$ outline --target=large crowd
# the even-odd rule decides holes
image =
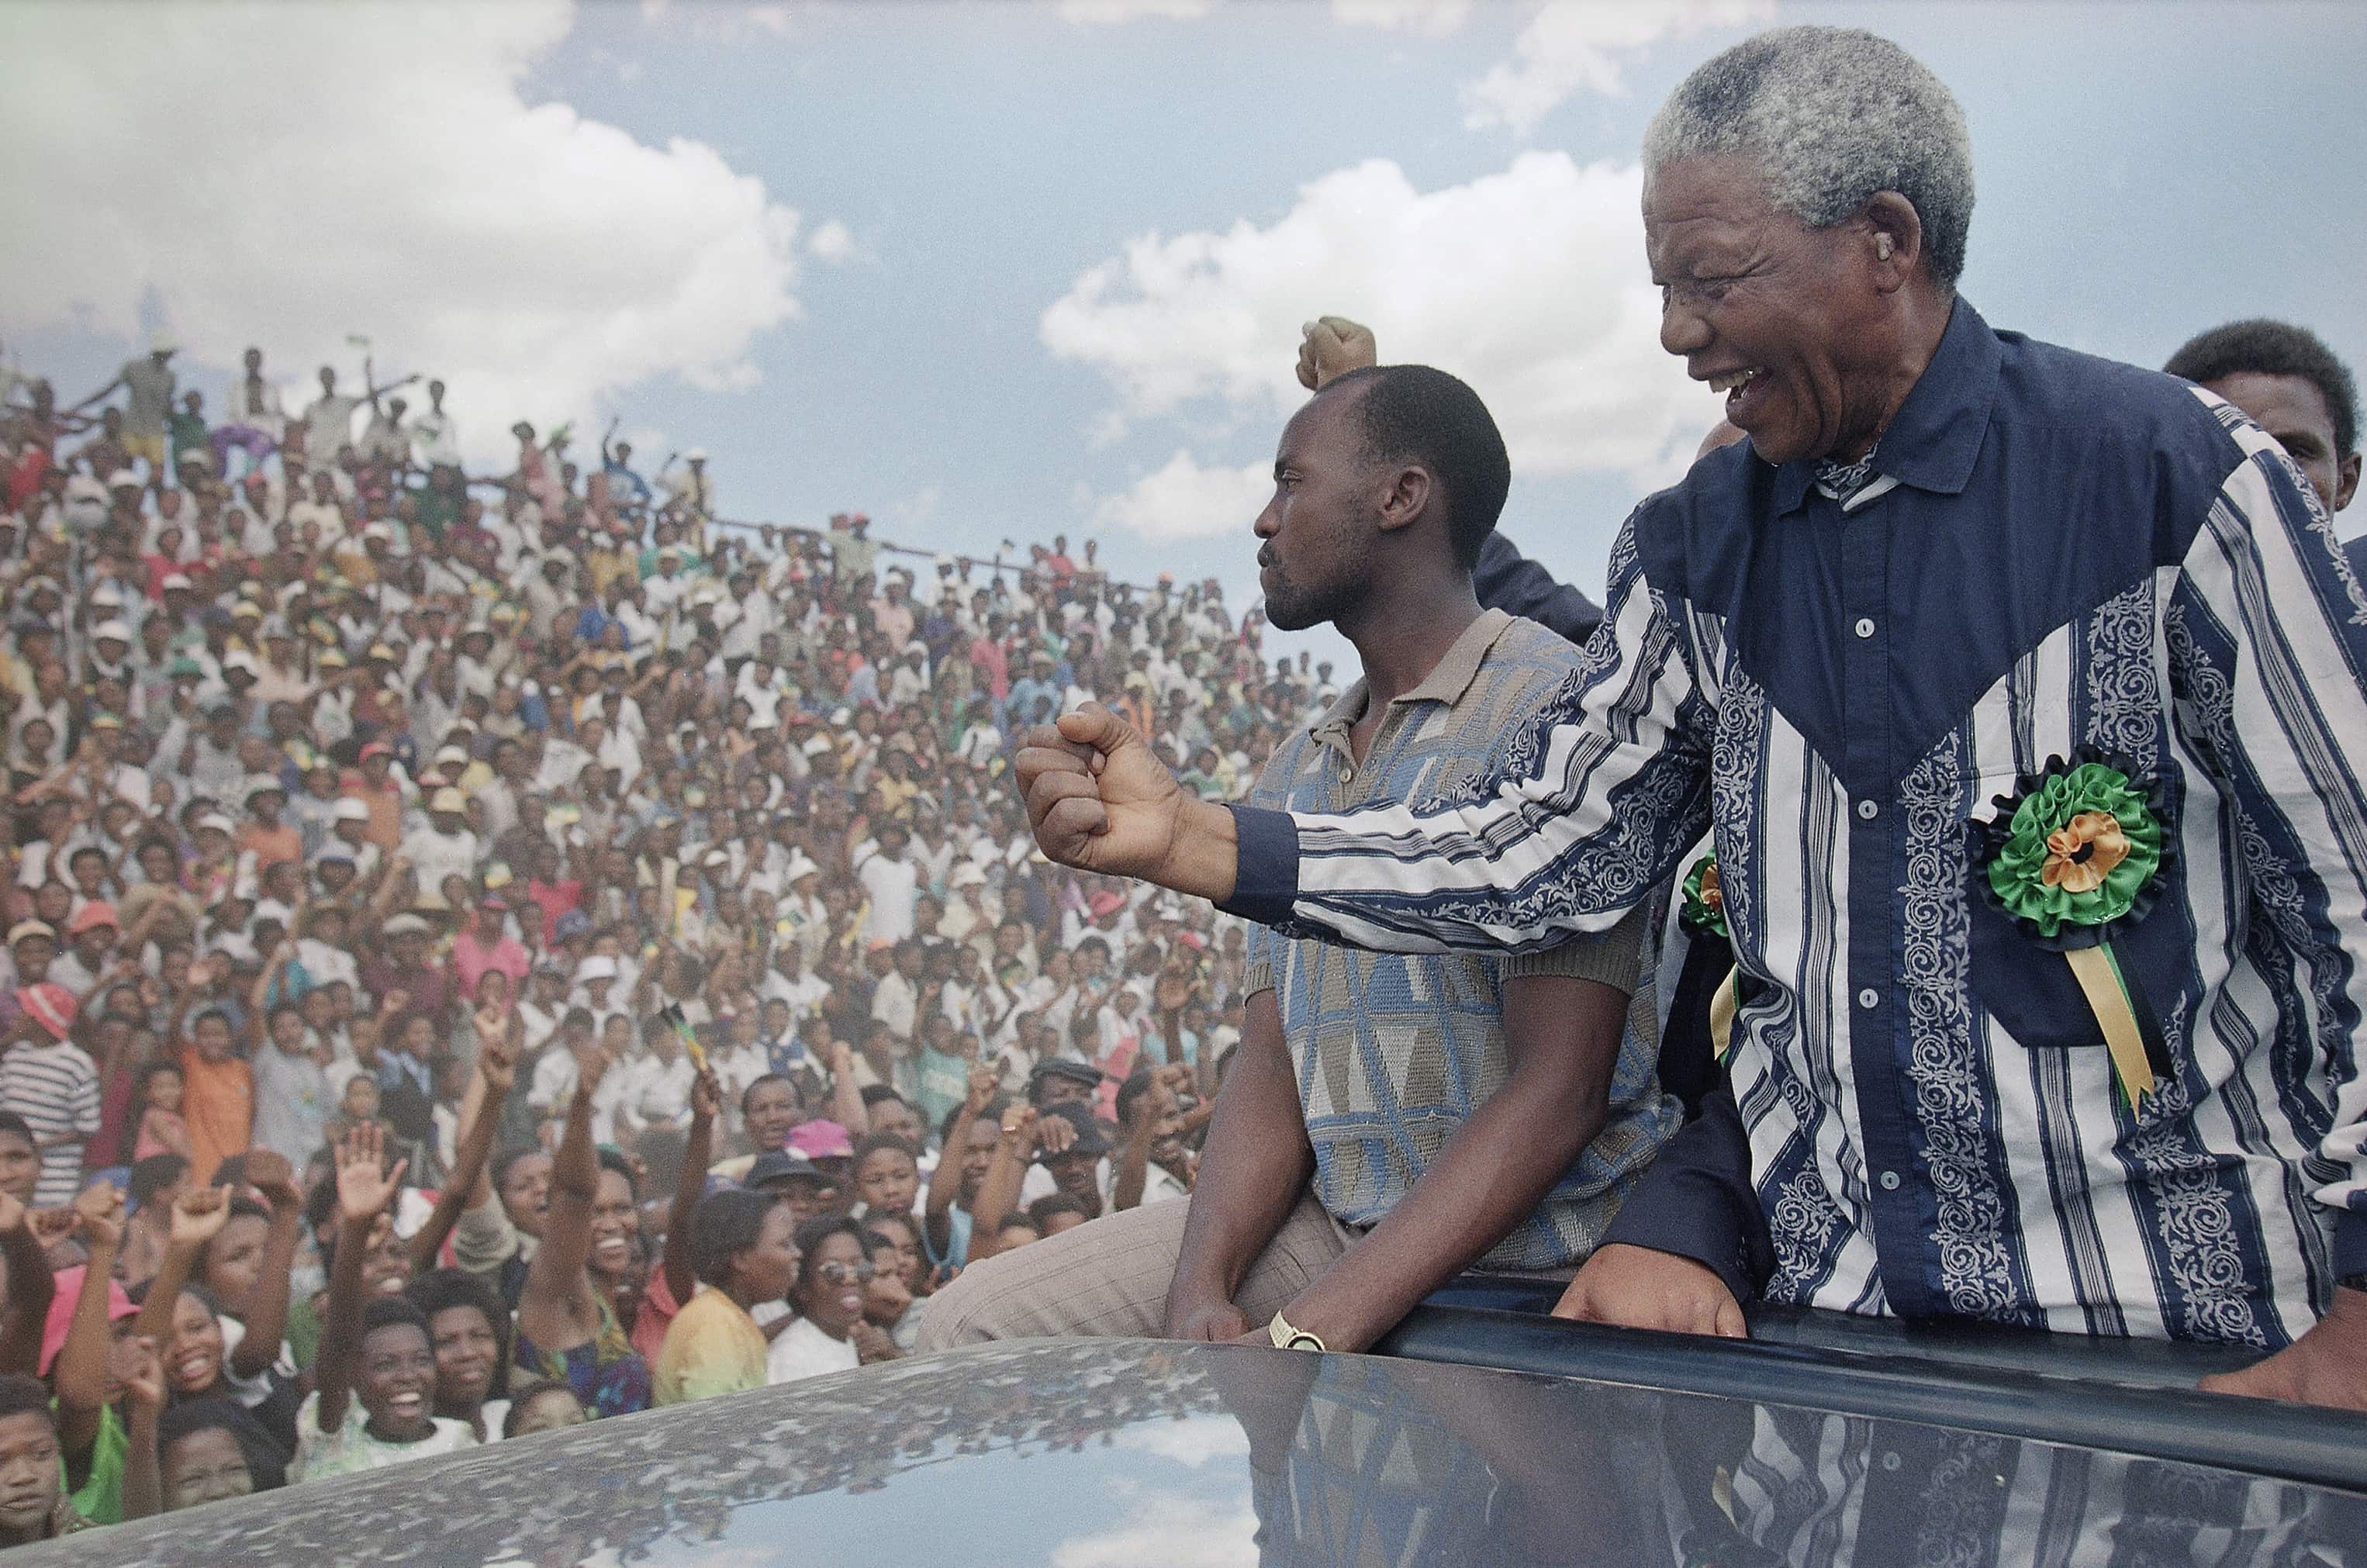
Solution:
[[[1334,697],[1327,667],[1261,659],[1259,616],[1233,615],[1217,584],[1127,586],[1059,537],[1003,561],[925,554],[881,542],[859,512],[810,530],[727,522],[701,452],[646,472],[612,430],[597,449],[521,423],[505,472],[470,471],[439,382],[419,410],[366,369],[357,392],[324,366],[309,400],[286,392],[254,349],[229,381],[192,386],[165,337],[73,407],[44,378],[6,378],[0,691],[12,811],[0,1030],[0,1242],[9,1279],[0,1337],[0,1422],[60,1478],[0,1493],[0,1532],[17,1540],[906,1354],[934,1291],[968,1264],[1103,1213],[1189,1191],[1206,1105],[1240,1030],[1245,933],[1202,903],[1053,867],[1037,851],[1005,776],[1021,731],[1091,696],[1122,713],[1205,795],[1237,794],[1288,719]]]

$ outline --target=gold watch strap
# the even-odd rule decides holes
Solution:
[[[1279,1348],[1326,1352],[1328,1348],[1319,1337],[1297,1328],[1288,1322],[1281,1311],[1277,1311],[1269,1325],[1269,1333],[1273,1345]]]

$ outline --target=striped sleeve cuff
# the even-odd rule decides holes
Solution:
[[[2339,1214],[2335,1228],[2333,1253],[2334,1270],[2337,1278],[2341,1279],[2367,1273],[2367,1213],[2348,1208]]]
[[[1229,807],[1234,817],[1237,840],[1236,884],[1231,897],[1217,906],[1221,911],[1270,926],[1287,922],[1297,898],[1299,850],[1296,822],[1289,813],[1236,805]]]

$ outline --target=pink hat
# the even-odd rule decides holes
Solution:
[[[1098,919],[1118,911],[1125,904],[1125,897],[1117,892],[1105,890],[1093,895],[1088,903],[1092,915]]]
[[[13,995],[24,1014],[31,1017],[58,1041],[69,1037],[78,1009],[76,999],[63,986],[53,982],[45,982],[18,989]]]
[[[825,1119],[804,1122],[792,1130],[787,1141],[787,1148],[810,1159],[852,1156],[853,1144],[847,1129],[839,1122]]]
[[[67,931],[70,938],[97,927],[120,927],[117,912],[111,904],[103,900],[90,900],[75,912],[68,922]]]
[[[67,1340],[87,1266],[77,1265],[53,1273],[53,1294],[45,1320],[39,1370],[45,1376]],[[108,1318],[110,1324],[137,1314],[140,1308],[130,1300],[120,1282],[109,1280]]]

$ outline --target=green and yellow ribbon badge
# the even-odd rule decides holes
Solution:
[[[1693,865],[1683,883],[1680,921],[1692,932],[1731,942],[1725,913],[1719,870],[1714,855],[1704,855]],[[1732,1035],[1739,1000],[1739,964],[1731,967],[1712,996],[1708,1023],[1716,1057],[1720,1066],[1727,1066],[1732,1051]]]
[[[2141,791],[2135,764],[2127,758],[2084,747],[2068,761],[2052,757],[2042,773],[2021,779],[2016,795],[1997,797],[1995,817],[1970,824],[1973,854],[1982,873],[1982,892],[2031,941],[2063,953],[2101,1030],[2123,1096],[2134,1109],[2171,1068],[2157,1019],[2130,986],[2116,942],[2147,914],[2161,887],[2163,869],[2172,843],[2164,829],[2165,801],[2159,787]]]

